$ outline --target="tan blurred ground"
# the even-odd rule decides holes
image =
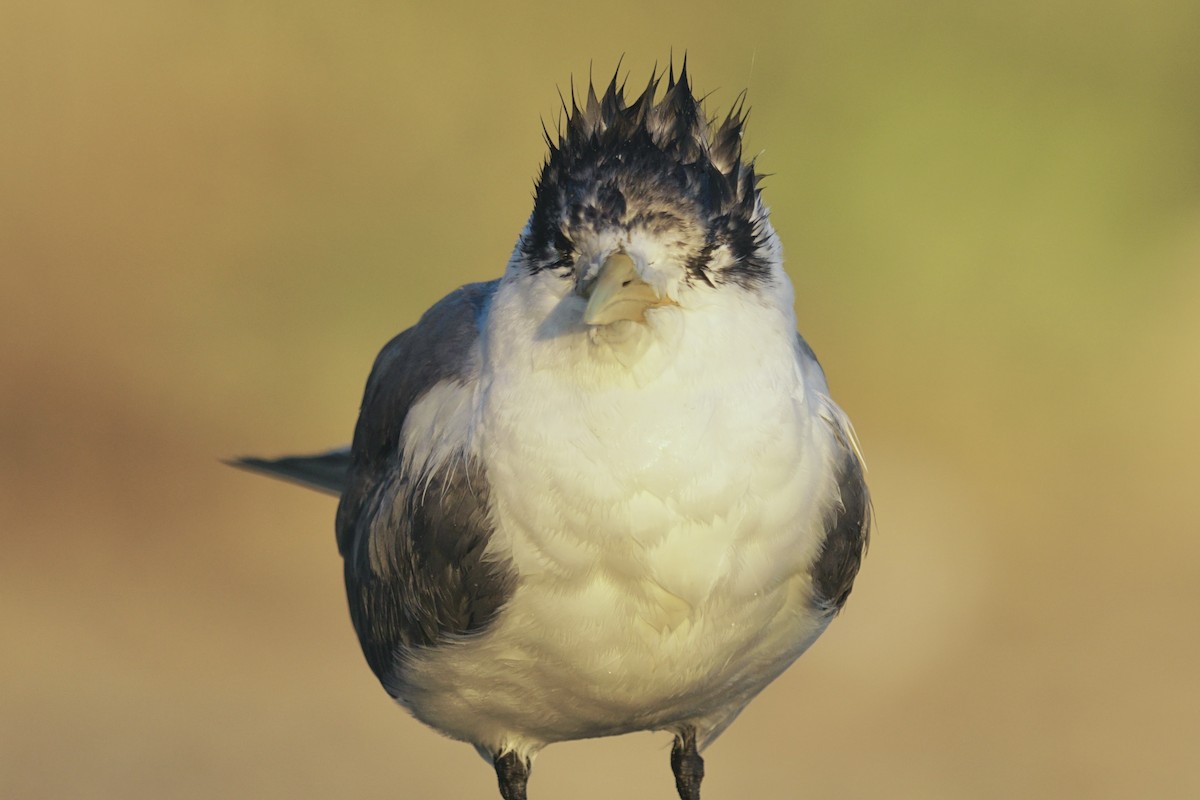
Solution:
[[[803,330],[821,355],[868,452],[879,534],[848,611],[814,650],[761,697],[709,752],[705,798],[1198,798],[1200,529],[1194,509],[1200,424],[1200,6],[1193,2],[959,4],[687,4],[493,5],[330,3],[17,3],[0,9],[0,798],[491,798],[494,777],[468,747],[439,738],[390,705],[362,662],[344,609],[328,499],[229,470],[220,457],[323,447],[349,438],[362,381],[378,346],[454,285],[498,274],[526,213],[541,152],[539,115],[554,120],[557,86],[589,68],[606,77],[622,52],[635,85],[675,46],[716,111],[747,85],[753,110],[747,146],[757,152],[796,284]],[[640,736],[551,747],[538,761],[531,789],[538,798],[672,797],[665,737]]]

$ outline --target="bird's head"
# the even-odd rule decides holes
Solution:
[[[677,78],[669,68],[664,95],[655,100],[663,75],[657,73],[636,99],[628,100],[615,75],[600,98],[591,84],[582,106],[572,96],[564,124],[556,135],[546,134],[549,154],[538,178],[533,212],[517,244],[504,281],[521,285],[531,311],[544,310],[543,336],[584,329],[595,332],[634,331],[675,309],[705,308],[734,292],[765,305],[791,304],[791,286],[782,270],[780,247],[761,197],[753,161],[742,162],[742,138],[745,115],[741,98],[723,120],[708,118],[692,91],[685,63]]]

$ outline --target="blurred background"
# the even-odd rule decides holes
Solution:
[[[6,1],[0,8],[0,790],[2,798],[493,798],[494,774],[467,746],[438,737],[392,706],[364,664],[347,617],[332,527],[335,500],[223,467],[223,457],[320,449],[349,440],[365,375],[379,346],[454,286],[499,275],[529,209],[533,179],[544,156],[540,119],[556,122],[559,86],[608,78],[620,58],[633,86],[685,48],[696,86],[716,115],[745,87],[753,110],[746,145],[758,158],[797,292],[798,317],[863,440],[876,502],[878,533],[849,607],[834,627],[707,752],[706,798],[1190,798],[1200,796],[1200,596],[1195,449],[1200,437],[1200,6],[1191,0],[1017,0],[1003,4],[853,2],[536,4]],[[538,759],[531,786],[534,798],[672,797],[669,737],[645,735],[553,746]]]

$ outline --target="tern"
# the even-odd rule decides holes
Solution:
[[[430,727],[473,746],[494,765],[503,800],[525,800],[532,759],[549,743],[650,730],[674,735],[670,761],[681,800],[698,800],[704,764],[699,752],[820,636],[846,602],[868,541],[872,511],[860,451],[848,416],[833,402],[820,364],[797,330],[793,293],[753,160],[743,160],[744,93],[724,118],[708,118],[692,90],[685,62],[680,72],[655,73],[641,94],[630,98],[615,76],[600,96],[590,84],[584,101],[572,96],[536,183],[534,207],[500,278],[455,289],[381,350],[368,381],[351,447],[311,456],[239,460],[237,464],[338,494],[336,528],[351,616],[368,664],[391,697]]]

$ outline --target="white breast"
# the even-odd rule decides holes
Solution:
[[[646,325],[608,331],[609,342],[580,327],[538,332],[520,329],[528,314],[506,313],[506,304],[526,301],[502,287],[493,302],[471,446],[486,468],[495,530],[492,554],[511,561],[519,575],[516,591],[495,624],[479,637],[429,651],[409,668],[405,701],[419,718],[453,736],[491,748],[514,747],[528,753],[551,741],[660,728],[687,721],[712,736],[813,641],[828,621],[810,611],[811,583],[806,572],[821,546],[824,515],[837,496],[830,464],[834,445],[829,428],[819,419],[818,387],[804,385],[791,314],[752,304],[739,292],[719,292],[726,307],[701,310],[669,307],[651,311]]]

